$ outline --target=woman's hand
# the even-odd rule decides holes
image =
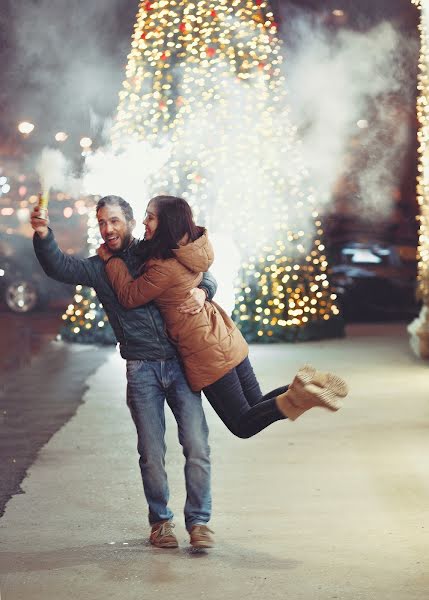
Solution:
[[[110,250],[105,243],[101,245],[100,245],[97,251],[98,256],[106,263],[109,258],[114,255],[113,254]]]
[[[190,290],[190,291],[187,299],[177,309],[179,312],[189,314],[195,314],[199,313],[202,309],[206,300],[206,293],[203,289],[199,288],[194,288]]]

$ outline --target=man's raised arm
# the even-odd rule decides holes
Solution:
[[[91,259],[80,259],[64,254],[60,249],[54,237],[52,230],[48,227],[49,223],[49,219],[41,219],[39,216],[39,208],[36,206],[31,215],[31,224],[34,231],[33,244],[37,258],[43,269],[48,276],[58,281],[66,283],[86,285],[91,287],[95,285],[95,272],[91,264]]]

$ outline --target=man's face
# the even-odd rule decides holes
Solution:
[[[110,250],[115,253],[119,252],[127,247],[131,241],[133,228],[134,230],[135,221],[127,221],[123,212],[119,205],[106,205],[98,210],[97,217],[101,236]]]

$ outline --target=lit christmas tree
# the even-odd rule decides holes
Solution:
[[[429,359],[429,119],[428,115],[429,99],[429,2],[425,0],[411,0],[420,10],[420,21],[419,28],[421,44],[420,52],[418,82],[417,115],[420,128],[418,134],[419,147],[418,151],[419,155],[417,190],[417,198],[420,210],[419,221],[418,274],[418,296],[422,301],[422,307],[419,317],[412,322],[408,328],[411,335],[411,346],[418,356],[425,359]]]
[[[112,132],[112,144],[118,155],[126,155],[128,148],[142,141],[158,149],[168,144],[171,151],[167,164],[146,182],[150,196],[162,193],[186,197],[192,206],[198,222],[206,226],[212,235],[221,234],[238,248],[241,260],[236,287],[234,317],[249,341],[296,340],[342,335],[343,327],[327,277],[327,262],[322,241],[323,234],[314,197],[308,186],[308,174],[301,163],[296,132],[289,119],[277,26],[268,3],[264,0],[240,0],[226,1],[146,0],[140,3],[115,123]]]
[[[242,258],[234,315],[248,340],[270,341],[334,336],[342,334],[342,324],[327,277],[327,262],[322,241],[323,234],[313,195],[308,187],[307,174],[300,161],[296,132],[289,120],[277,27],[269,4],[263,0],[208,1],[148,0],[140,3],[112,138],[116,149],[124,150],[131,140],[144,140],[156,146],[169,142],[174,147],[168,164],[151,182],[152,195],[165,193],[184,196],[191,203],[198,220],[213,232],[227,233],[238,247]]]

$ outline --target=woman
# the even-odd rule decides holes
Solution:
[[[329,373],[321,373],[309,366],[299,370],[291,385],[276,389],[263,396],[248,358],[248,346],[242,335],[228,315],[214,302],[205,302],[203,309],[196,314],[182,315],[177,309],[192,288],[197,287],[204,271],[208,270],[213,261],[213,250],[205,230],[194,223],[191,208],[185,200],[170,196],[158,196],[149,201],[145,219],[145,240],[142,244],[142,274],[134,281],[121,257],[112,254],[104,243],[97,252],[105,262],[106,273],[122,305],[130,309],[154,300],[162,313],[170,339],[175,344],[182,359],[190,386],[195,391],[202,390],[216,412],[232,433],[241,438],[251,437],[275,421],[286,418],[294,420],[309,408],[321,406],[335,412],[342,406],[341,399],[347,395],[347,386],[343,380]]]

